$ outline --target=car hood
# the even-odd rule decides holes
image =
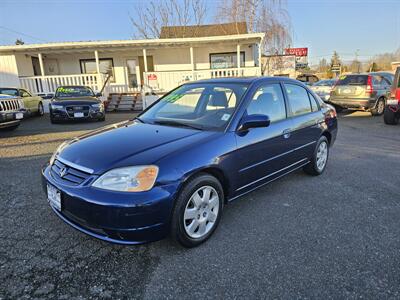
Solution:
[[[70,97],[66,97],[64,98],[54,98],[51,102],[52,104],[63,105],[87,105],[94,104],[102,102],[101,101],[95,97],[78,97],[74,98]]]
[[[213,132],[201,131],[184,128],[140,123],[135,121],[127,121],[101,128],[84,135],[76,138],[68,142],[59,155],[63,159],[73,163],[93,170],[95,174],[100,174],[110,169],[126,166],[151,164],[173,152],[181,149],[200,140],[206,139],[213,134]]]

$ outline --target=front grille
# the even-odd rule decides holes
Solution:
[[[55,160],[55,161],[51,168],[51,173],[53,177],[54,178],[60,181],[64,181],[74,185],[78,185],[84,182],[90,175],[90,174],[69,166],[63,163],[58,160]]]
[[[18,111],[20,108],[19,100],[17,99],[4,99],[0,100],[0,111],[5,111],[3,112],[10,111]]]
[[[89,116],[90,106],[84,105],[78,106],[80,105],[75,105],[77,106],[67,106],[66,109],[67,113],[69,117],[74,117],[74,113],[78,112],[82,112],[84,115],[84,117],[88,117]]]

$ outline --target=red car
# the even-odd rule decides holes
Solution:
[[[387,124],[393,125],[398,124],[400,117],[400,67],[398,67],[396,71],[391,90],[391,98],[386,101],[386,105],[384,113],[384,122]]]

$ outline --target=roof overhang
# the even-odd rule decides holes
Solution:
[[[133,49],[131,48],[142,49],[144,48],[149,49],[169,47],[192,46],[213,43],[224,43],[228,42],[235,43],[245,42],[252,43],[259,43],[264,39],[265,33],[250,33],[248,34],[231,35],[206,37],[186,38],[160,39],[130,40],[93,41],[83,42],[61,42],[57,43],[35,44],[22,45],[0,46],[0,53],[19,53],[42,52],[51,52],[71,50],[73,51],[94,50],[102,50]]]

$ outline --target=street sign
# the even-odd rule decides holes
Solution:
[[[286,48],[285,50],[285,54],[288,55],[294,55],[298,57],[308,56],[308,48],[304,47],[305,48]]]

